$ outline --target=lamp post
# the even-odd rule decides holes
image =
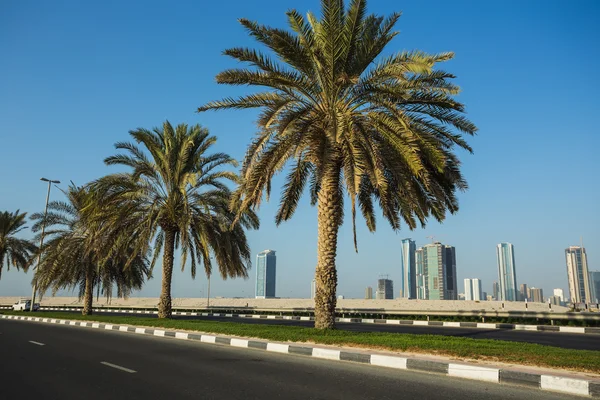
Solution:
[[[52,184],[60,184],[60,181],[56,180],[52,180],[42,177],[40,180],[48,183],[48,188],[46,201],[45,205],[44,218],[42,222],[42,227],[40,239],[40,243],[38,257],[37,265],[39,266],[41,259],[44,236],[49,199],[51,187]],[[34,280],[30,308],[30,312],[33,312],[34,308],[36,292],[37,287],[37,283],[34,278]]]

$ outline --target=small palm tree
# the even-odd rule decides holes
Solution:
[[[237,98],[228,98],[201,106],[197,111],[257,108],[261,110],[258,121],[259,132],[249,147],[242,168],[242,181],[235,200],[240,211],[258,207],[265,192],[269,196],[272,177],[287,164],[292,164],[275,220],[277,224],[291,218],[307,183],[310,187],[311,203],[318,207],[318,258],[316,270],[315,327],[334,328],[337,279],[336,260],[338,230],[343,221],[345,197],[350,200],[356,249],[355,215],[357,204],[371,232],[376,228],[374,208],[377,202],[394,230],[400,229],[402,219],[411,230],[420,224],[424,226],[429,216],[441,222],[447,213],[459,210],[455,191],[468,188],[459,171],[459,161],[452,150],[455,146],[472,151],[460,134],[474,134],[477,128],[462,115],[465,107],[453,98],[460,90],[451,81],[453,75],[434,68],[436,64],[453,58],[452,52],[430,55],[419,51],[401,52],[378,60],[378,56],[397,34],[393,29],[401,14],[394,13],[387,18],[366,14],[366,0],[352,0],[346,10],[343,0],[322,0],[322,19],[309,13],[306,19],[295,10],[287,12],[291,32],[266,26],[244,19],[239,20],[252,37],[265,46],[276,58],[252,49],[234,48],[224,51],[227,55],[253,68],[225,70],[217,75],[217,82],[222,84],[258,86],[267,90]]]
[[[8,271],[12,264],[17,270],[22,269],[27,271],[30,264],[31,256],[37,251],[37,247],[29,240],[16,238],[15,235],[26,228],[26,213],[20,213],[18,209],[15,213],[4,212],[0,212],[0,279],[5,263]]]
[[[238,175],[220,168],[228,165],[237,166],[236,161],[224,153],[206,154],[217,139],[209,135],[208,130],[197,125],[190,127],[182,123],[175,128],[167,121],[162,129],[156,128],[152,131],[140,128],[129,132],[133,139],[144,146],[150,156],[135,144],[120,142],[114,146],[129,153],[109,157],[104,161],[108,165],[124,165],[131,168],[131,172],[111,175],[101,178],[94,185],[102,196],[107,196],[112,208],[129,217],[138,230],[136,237],[138,249],[146,249],[154,241],[154,255],[151,268],[155,263],[162,249],[163,254],[162,271],[162,286],[158,308],[158,318],[171,318],[171,284],[175,249],[181,247],[181,269],[183,270],[189,257],[191,264],[191,276],[196,277],[196,264],[203,264],[205,272],[209,278],[212,272],[211,254],[213,255],[223,279],[230,277],[246,277],[251,259],[244,228],[258,229],[259,221],[254,212],[246,212],[235,222],[236,214],[228,209],[232,194],[223,181],[238,182]]]
[[[132,290],[141,288],[149,272],[149,263],[145,254],[138,251],[131,245],[131,235],[135,233],[127,230],[127,219],[121,219],[121,225],[105,223],[110,216],[102,207],[88,187],[78,187],[71,185],[66,193],[67,202],[54,201],[49,204],[46,219],[46,242],[42,249],[42,257],[34,277],[41,296],[50,288],[54,296],[58,290],[78,288],[79,299],[84,299],[83,315],[92,314],[92,303],[94,290],[110,299],[113,294],[113,288],[116,288],[118,297],[128,297]],[[39,232],[44,221],[44,213],[35,213],[31,218],[36,221],[32,229]]]

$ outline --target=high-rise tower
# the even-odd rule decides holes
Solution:
[[[569,291],[572,303],[589,303],[595,301],[592,298],[592,293],[588,270],[587,257],[585,248],[578,246],[571,246],[565,250]]]
[[[417,298],[416,287],[416,272],[415,268],[416,264],[415,260],[416,252],[416,242],[408,238],[401,241],[401,269],[400,292],[400,298],[415,299]]]
[[[506,301],[518,301],[514,252],[514,246],[510,243],[501,243],[497,245],[497,257],[499,281],[499,294],[500,298],[497,300]]]
[[[440,300],[457,300],[458,296],[456,269],[456,263],[455,248],[438,242],[423,246],[416,251],[416,275],[417,299]]]
[[[274,250],[266,250],[257,254],[256,277],[256,287],[255,298],[271,298],[275,297],[276,289],[276,255]]]

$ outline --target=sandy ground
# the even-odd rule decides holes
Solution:
[[[403,299],[385,300],[340,299],[337,304],[337,308],[386,310],[395,311],[539,311],[550,311],[547,303],[527,303],[527,310],[524,302],[504,302],[504,310],[501,302],[491,301],[451,301],[429,300],[407,300]],[[314,304],[312,299],[265,299],[243,298],[210,298],[210,307],[245,307],[262,309],[312,308]],[[104,297],[94,302],[94,307],[111,306],[142,307],[157,307],[158,298],[132,297],[128,299],[114,298],[108,303]],[[206,298],[173,298],[173,307],[190,308],[205,308],[207,303]],[[76,297],[52,297],[48,296],[43,298],[41,302],[42,306],[83,305]],[[0,305],[14,304],[20,297],[0,297]],[[552,305],[552,312],[566,312],[569,308]]]

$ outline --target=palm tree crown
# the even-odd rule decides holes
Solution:
[[[109,299],[113,296],[113,287],[117,289],[117,297],[128,297],[133,289],[140,289],[149,271],[149,263],[145,254],[135,250],[130,241],[131,232],[127,231],[126,220],[121,220],[122,224],[118,226],[106,224],[109,216],[88,187],[79,187],[72,185],[65,193],[67,201],[54,201],[49,204],[46,220],[43,213],[35,213],[31,218],[36,221],[32,228],[34,232],[40,230],[44,222],[46,226],[45,236],[47,240],[42,249],[42,257],[34,278],[41,295],[49,289],[55,294],[58,290],[78,288],[79,299],[84,298],[84,314],[90,314],[94,288]]]
[[[121,142],[114,145],[128,153],[109,157],[104,161],[109,165],[124,165],[131,168],[131,172],[106,176],[95,183],[95,187],[112,199],[113,207],[136,221],[138,246],[144,248],[154,241],[153,267],[162,249],[163,253],[163,284],[159,306],[159,317],[171,317],[171,278],[175,248],[181,247],[181,267],[183,271],[187,260],[191,260],[191,275],[195,277],[197,264],[202,263],[207,276],[213,272],[211,259],[213,255],[222,277],[247,277],[247,269],[250,263],[250,250],[247,244],[244,228],[258,228],[258,219],[253,212],[245,212],[236,224],[234,213],[228,209],[232,194],[223,181],[238,182],[236,173],[222,170],[225,165],[236,165],[235,160],[223,153],[206,154],[210,147],[216,142],[216,138],[209,135],[208,130],[197,125],[190,127],[182,123],[175,128],[167,121],[161,129],[156,128],[152,131],[140,128],[129,132],[135,141],[143,145],[149,153],[150,157],[135,144]]]
[[[217,82],[232,85],[250,85],[267,88],[262,92],[208,103],[197,110],[259,108],[258,133],[250,145],[242,167],[243,182],[235,195],[240,211],[258,206],[264,193],[269,197],[271,178],[288,163],[292,163],[276,218],[276,224],[291,218],[307,183],[310,187],[311,202],[318,205],[319,231],[316,304],[315,309],[317,327],[333,327],[337,280],[335,261],[338,229],[343,220],[344,196],[350,199],[355,243],[357,234],[354,225],[357,204],[372,232],[376,226],[374,203],[378,203],[393,229],[399,229],[403,220],[410,229],[425,224],[429,216],[441,222],[448,211],[454,213],[459,209],[455,191],[467,189],[467,185],[459,170],[460,163],[453,151],[454,146],[471,151],[461,134],[474,134],[477,128],[462,115],[465,107],[453,98],[460,90],[452,81],[453,75],[435,68],[435,64],[452,59],[453,53],[427,54],[420,51],[404,51],[378,60],[378,56],[397,34],[393,29],[400,16],[397,12],[386,18],[366,13],[366,0],[353,0],[346,10],[343,0],[322,0],[322,19],[310,13],[304,19],[295,9],[286,13],[292,32],[268,27],[245,19],[239,20],[252,37],[267,47],[276,58],[252,49],[236,48],[226,50],[225,54],[253,67],[249,69],[230,69],[217,74]]]
[[[37,251],[37,247],[29,240],[16,238],[15,235],[26,228],[26,213],[20,213],[18,209],[15,213],[4,212],[0,212],[0,279],[5,263],[9,271],[12,264],[17,270],[21,269],[27,271],[31,256]]]

